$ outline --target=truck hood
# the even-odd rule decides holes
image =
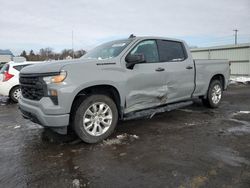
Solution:
[[[76,59],[72,60],[63,60],[47,62],[42,62],[38,64],[29,66],[26,67],[21,70],[21,74],[35,74],[57,72],[59,72],[67,65],[83,64],[85,64],[81,66],[92,67],[97,66],[97,64],[102,63],[109,63],[110,61],[115,62],[114,60],[112,61],[111,59],[105,60],[87,59]]]

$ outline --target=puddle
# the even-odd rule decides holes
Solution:
[[[235,121],[233,122],[241,123],[242,125],[234,127],[229,128],[228,127],[227,132],[231,133],[235,133],[239,135],[245,134],[249,134],[250,132],[250,123],[249,123],[245,121],[234,119],[230,119],[230,121]]]
[[[239,154],[238,152],[233,150],[230,148],[225,148],[219,147],[212,151],[212,156],[218,160],[222,161],[227,164],[231,166],[241,166],[242,164],[246,165],[250,165],[250,161],[249,161],[243,157],[239,156]]]
[[[239,111],[231,114],[227,120],[228,121],[233,125],[235,126],[220,131],[221,133],[226,135],[229,134],[239,135],[250,134],[250,122],[244,120],[249,120],[250,111]]]
[[[134,141],[135,140],[139,139],[139,136],[135,135],[131,135],[126,133],[123,134],[115,136],[117,137],[115,138],[104,140],[102,144],[101,145],[105,146],[116,145],[120,145],[127,144]]]
[[[8,101],[8,98],[3,96],[0,96],[0,106],[2,106],[7,105]]]

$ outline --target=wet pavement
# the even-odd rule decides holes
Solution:
[[[21,117],[16,104],[7,103],[6,99],[0,98],[0,187],[155,187],[177,187],[181,188],[190,187],[250,187],[250,85],[232,85],[224,94],[224,98],[219,109],[207,109],[198,101],[189,107],[157,115],[151,119],[135,120],[120,122],[116,131],[107,141],[94,145],[88,145],[71,136],[60,136],[26,120]]]

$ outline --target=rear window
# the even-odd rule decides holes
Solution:
[[[9,66],[10,65],[6,64],[1,68],[0,73],[4,73],[4,72],[9,70]]]
[[[13,66],[13,68],[19,71],[21,71],[21,69],[23,69],[25,67],[31,65],[29,64],[25,64],[27,65],[23,65]]]
[[[158,42],[159,51],[160,59],[161,62],[182,61],[185,59],[186,59],[186,54],[182,43],[180,42],[173,41],[161,40],[156,41]]]

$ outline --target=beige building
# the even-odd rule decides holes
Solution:
[[[231,63],[231,75],[250,76],[250,43],[244,43],[246,44],[231,45],[217,46],[213,47],[199,48],[195,48],[191,49],[191,52],[194,59],[226,59],[230,61]]]

